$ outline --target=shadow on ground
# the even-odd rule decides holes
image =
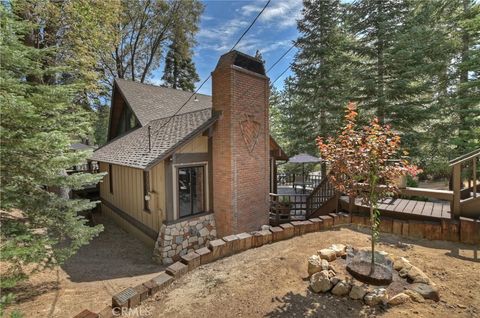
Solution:
[[[94,238],[90,244],[82,247],[75,256],[71,258],[61,267],[69,275],[71,282],[86,282],[99,281],[154,273],[163,270],[162,266],[155,263],[152,259],[152,251],[153,250],[111,221],[105,218],[97,218],[104,226],[104,230],[98,237]]]
[[[276,308],[264,316],[270,318],[284,318],[317,317],[327,318],[330,317],[334,318],[341,317],[367,317],[371,315],[378,315],[384,312],[384,309],[377,307],[371,308],[358,301],[353,301],[347,297],[336,297],[329,294],[317,294],[308,290],[306,295],[289,292],[281,298],[276,297],[271,301],[279,304]]]

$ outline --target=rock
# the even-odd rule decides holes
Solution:
[[[318,251],[318,255],[319,255],[321,259],[324,259],[328,261],[334,261],[336,258],[336,252],[330,249],[322,249]]]
[[[337,257],[341,257],[345,255],[346,255],[346,245],[342,244],[333,244],[328,248],[334,251],[335,251]]]
[[[321,266],[322,270],[326,270],[330,269],[329,262],[327,260],[323,259],[321,259]]]
[[[310,286],[313,291],[317,293],[321,292],[325,292],[329,291],[332,287],[332,283],[331,283],[329,278],[328,271],[324,270],[316,273],[311,276],[310,281]]]
[[[308,275],[310,276],[314,274],[315,273],[322,271],[322,261],[318,255],[312,255],[312,256],[308,258]]]
[[[356,300],[360,299],[364,299],[363,298],[367,292],[365,288],[362,286],[358,285],[353,285],[349,294],[349,297]]]
[[[347,295],[350,291],[350,285],[345,281],[339,281],[334,287],[331,292],[333,294],[338,296],[342,296]]]
[[[412,281],[414,283],[420,283],[429,284],[432,282],[431,281],[427,275],[417,267],[412,265],[407,274],[408,279]]]
[[[403,269],[403,268],[407,268],[408,271],[412,266],[408,260],[403,257],[402,257],[395,259],[393,266],[395,270],[399,271]]]
[[[419,294],[424,298],[433,300],[437,302],[440,300],[438,289],[436,286],[428,285],[430,284],[420,283],[415,283],[407,287],[409,289]]]
[[[420,293],[408,289],[403,292],[408,295],[412,300],[416,302],[421,303],[425,302],[425,301],[422,295],[418,294]]]
[[[388,300],[388,297],[386,289],[382,288],[378,288],[373,291],[365,295],[364,298],[365,303],[370,306],[375,306],[381,303],[386,304]]]
[[[388,302],[389,305],[394,306],[399,305],[405,303],[410,300],[410,296],[404,293],[399,293],[390,299]]]
[[[336,274],[337,273],[331,270],[328,270],[328,274],[330,278],[334,277]]]
[[[405,278],[407,277],[409,270],[410,269],[408,269],[405,267],[401,269],[398,274],[400,277]]]
[[[466,309],[468,307],[462,304],[457,304],[457,307],[462,309]]]

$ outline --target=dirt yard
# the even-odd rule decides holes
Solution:
[[[415,244],[412,249],[404,250],[394,246],[400,238],[390,235],[382,235],[382,243],[378,248],[399,256],[405,256],[432,278],[439,287],[442,299],[438,303],[428,300],[424,304],[410,303],[386,310],[380,308],[370,309],[359,301],[336,297],[329,294],[319,295],[309,291],[306,271],[307,267],[306,259],[320,248],[327,247],[333,243],[344,243],[367,248],[370,244],[368,235],[348,229],[335,231],[314,233],[254,249],[201,267],[183,277],[154,299],[143,305],[143,313],[152,313],[151,317],[332,317],[405,317],[409,316],[426,317],[480,317],[480,257],[477,246],[476,251],[470,246],[443,242],[413,241],[400,239],[402,242]]]
[[[351,244],[360,247],[369,247],[369,235],[349,229],[333,231],[309,234],[247,251],[198,268],[183,277],[151,300],[143,304],[140,311],[146,317],[320,317],[401,317],[413,315],[420,317],[480,317],[480,260],[479,247],[444,242],[412,241],[390,235],[382,235],[382,242],[377,248],[399,256],[405,256],[432,278],[439,287],[442,301],[437,303],[428,300],[425,304],[411,303],[386,310],[380,308],[370,309],[358,301],[326,295],[314,294],[308,290],[306,258],[318,250],[333,243]],[[84,309],[98,311],[110,303],[112,294],[149,279],[163,269],[150,261],[150,250],[117,227],[107,223],[106,231],[89,246],[82,249],[78,255],[60,269],[34,277],[25,289],[19,304],[13,308],[20,309],[26,317],[71,317]],[[414,244],[412,249],[404,250],[395,246],[399,241]]]
[[[88,309],[94,311],[100,311],[106,306],[111,304],[111,296],[127,287],[134,286],[152,278],[165,268],[154,263],[151,259],[152,250],[109,221],[100,219],[105,226],[105,230],[87,246],[82,247],[79,252],[64,265],[54,270],[33,276],[30,281],[22,286],[17,304],[8,308],[7,313],[15,309],[20,310],[26,318],[35,317],[72,317],[83,310]]]

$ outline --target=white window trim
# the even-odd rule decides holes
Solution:
[[[187,167],[202,166],[204,167],[205,182],[204,180],[205,198],[205,210],[208,211],[210,210],[209,201],[209,184],[208,161],[204,161],[200,162],[194,162],[188,163],[172,164],[172,170],[173,202],[174,220],[180,220],[178,208],[178,177],[177,168]]]

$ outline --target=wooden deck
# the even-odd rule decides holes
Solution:
[[[435,202],[427,201],[421,201],[406,199],[387,199],[379,204],[379,209],[383,216],[405,219],[430,220],[449,219],[451,218],[450,209],[451,211],[450,202],[446,201],[439,201]],[[361,203],[361,199],[355,199],[355,205],[359,212],[369,212],[369,207]],[[348,204],[348,197],[342,195],[341,200],[343,205]]]

